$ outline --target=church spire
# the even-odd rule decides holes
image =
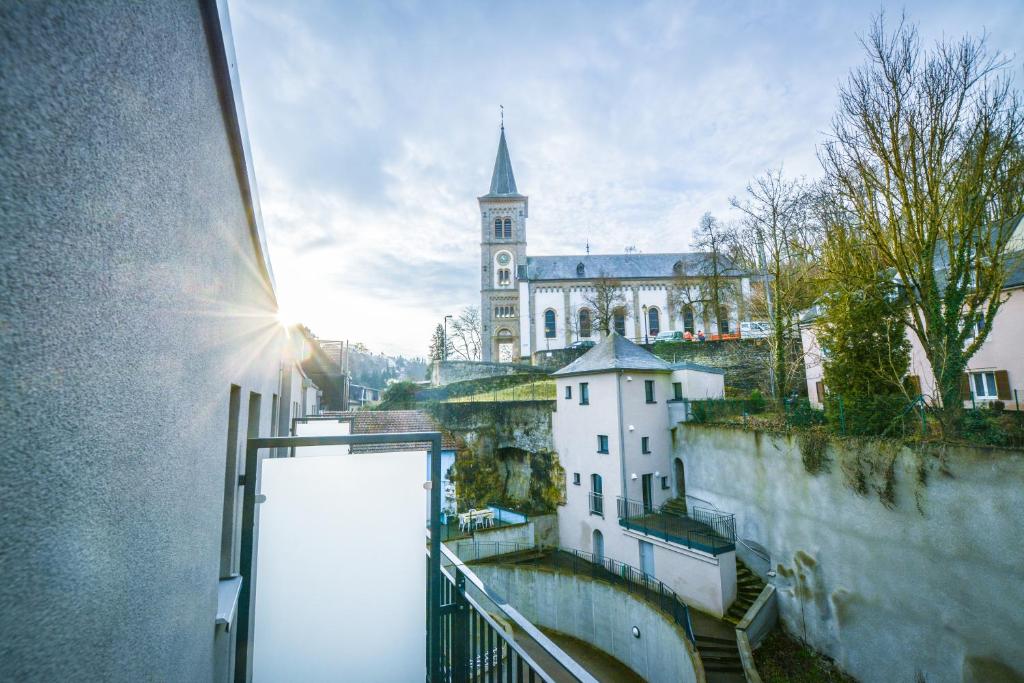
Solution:
[[[506,141],[502,114],[502,123],[498,149],[491,181],[489,196],[514,196],[518,194]]]

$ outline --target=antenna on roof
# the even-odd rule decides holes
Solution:
[[[588,254],[589,256],[590,250],[589,239],[586,243],[586,254]]]

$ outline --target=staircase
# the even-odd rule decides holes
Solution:
[[[765,586],[764,582],[756,575],[742,562],[737,558],[736,562],[737,580],[737,598],[726,614],[725,619],[734,624],[738,624]]]
[[[696,646],[701,658],[708,683],[740,683],[745,682],[742,665],[735,639],[730,639],[698,635],[696,639]]]
[[[681,497],[677,497],[670,500],[663,504],[661,511],[669,514],[673,514],[683,516],[687,516],[687,507],[685,498]]]

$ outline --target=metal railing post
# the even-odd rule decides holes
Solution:
[[[451,665],[453,681],[467,681],[469,677],[469,650],[468,607],[465,594],[465,576],[459,567],[455,565],[454,611],[452,615],[452,660]]]

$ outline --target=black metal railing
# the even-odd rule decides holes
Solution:
[[[644,600],[671,618],[674,623],[683,628],[690,643],[696,643],[688,606],[676,593],[659,580],[637,568],[608,557],[574,549],[539,547],[511,542],[458,542],[457,547],[458,556],[466,562],[483,561],[501,564],[503,556],[514,555],[515,567],[534,565],[559,569],[577,576],[583,576],[613,584],[631,594]]]
[[[594,678],[532,625],[517,614],[512,615],[504,604],[484,586],[480,580],[449,551],[444,548],[445,562],[441,589],[442,605],[441,648],[442,662],[440,681],[444,683],[461,683],[465,681],[524,682],[577,681],[581,683],[599,683]],[[520,644],[525,639],[536,643],[532,657]],[[507,621],[501,623],[493,615],[503,614]],[[517,624],[519,631],[513,635],[511,623]]]
[[[620,525],[626,528],[716,555],[735,550],[735,515],[699,507],[689,507],[685,513],[669,509],[665,506],[655,510],[640,501],[617,497],[617,512]]]
[[[599,515],[603,517],[604,513],[604,503],[603,494],[591,491],[589,494],[589,509],[591,514]]]

